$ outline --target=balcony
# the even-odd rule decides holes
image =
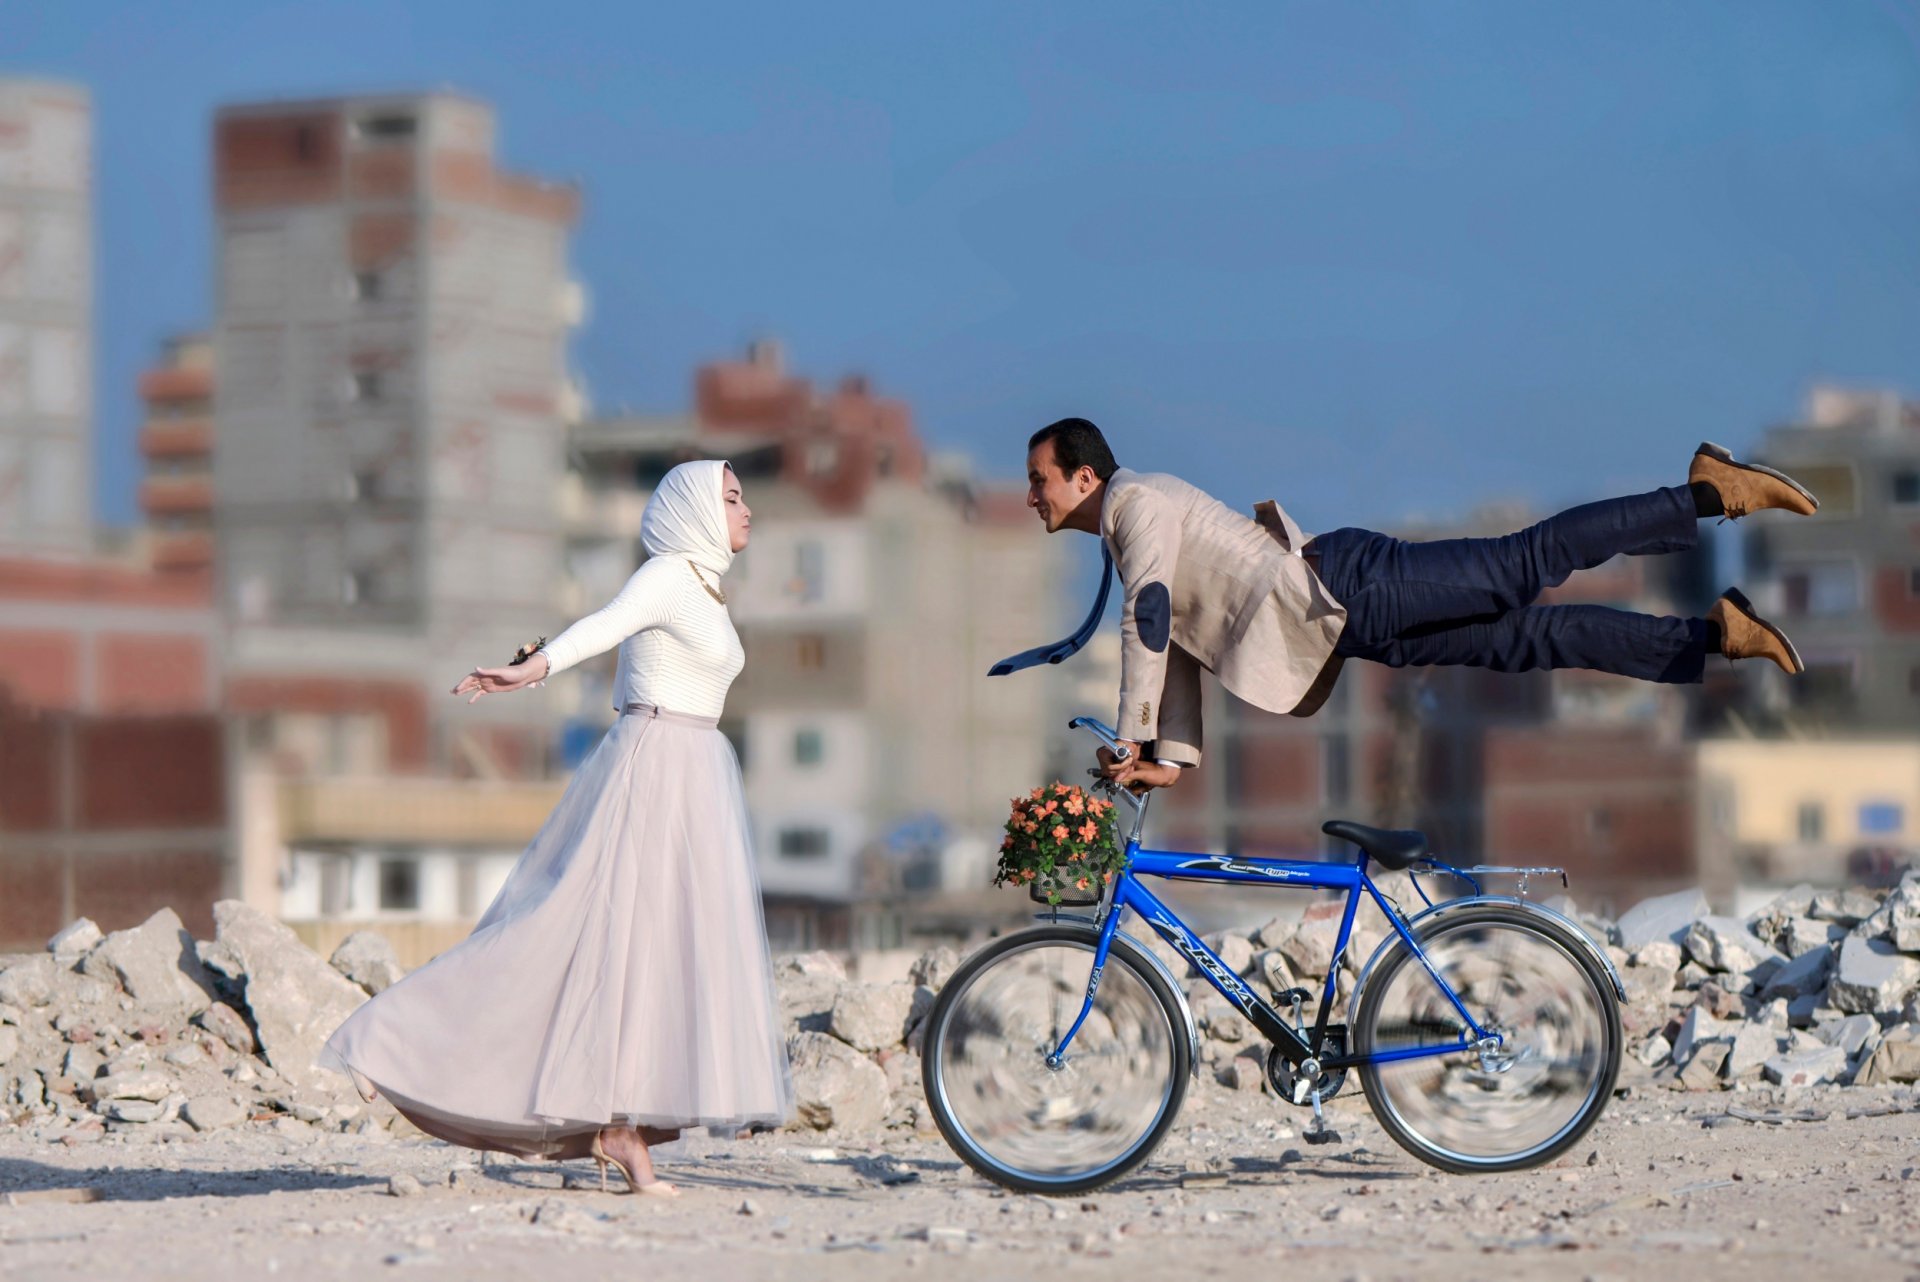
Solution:
[[[288,843],[519,847],[529,841],[561,798],[566,781],[513,782],[419,778],[342,778],[293,780],[283,784],[278,792],[282,839]]]
[[[139,492],[141,508],[149,517],[208,512],[212,511],[213,493],[211,478],[206,476],[174,476],[170,477],[150,477],[142,481]]]
[[[173,572],[206,569],[212,565],[214,549],[213,537],[209,532],[191,531],[190,532],[161,534],[155,537],[152,559],[156,569]]]
[[[142,454],[149,459],[208,456],[212,451],[213,427],[210,419],[201,417],[150,421],[140,431],[139,446]]]
[[[139,393],[144,400],[172,402],[209,399],[213,392],[213,371],[211,366],[166,367],[148,370],[139,377]]]

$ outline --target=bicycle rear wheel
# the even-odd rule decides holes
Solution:
[[[1427,1163],[1455,1173],[1515,1171],[1548,1162],[1581,1139],[1609,1101],[1619,1067],[1623,1040],[1612,982],[1582,944],[1552,918],[1516,905],[1490,904],[1457,910],[1416,929],[1429,963],[1486,1031],[1502,1035],[1500,1049],[1484,1056],[1474,1051],[1366,1064],[1360,1070],[1364,1091],[1375,1116],[1397,1143]],[[1403,942],[1396,942],[1366,983],[1351,1030],[1356,1053],[1370,1056],[1458,1042],[1471,1032],[1453,1004]]]
[[[1022,1191],[1063,1195],[1095,1189],[1137,1167],[1166,1135],[1182,1102],[1192,1064],[1184,1014],[1170,985],[1122,936],[1115,938],[1091,1011],[1058,1069],[1045,1062],[1082,1009],[1099,933],[1092,926],[1052,925],[1007,936],[968,959],[945,986],[928,1017],[923,1052],[923,1078],[930,1110],[946,1140],[969,1165],[991,1180]]]

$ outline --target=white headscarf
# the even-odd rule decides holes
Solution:
[[[673,555],[688,558],[715,576],[725,575],[733,559],[723,494],[727,462],[721,459],[686,462],[671,469],[659,483],[646,506],[641,523],[641,543],[648,555],[655,557]]]

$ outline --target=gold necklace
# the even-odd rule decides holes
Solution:
[[[686,563],[704,590],[715,600],[724,606],[727,602],[727,598],[723,591],[709,584],[701,574],[699,567],[689,558]]]

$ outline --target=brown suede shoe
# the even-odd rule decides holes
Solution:
[[[1704,482],[1712,486],[1719,495],[1727,517],[1736,518],[1767,508],[1779,508],[1808,516],[1818,510],[1818,500],[1810,491],[1782,473],[1758,464],[1736,462],[1728,449],[1710,442],[1702,442],[1693,457],[1688,476],[1689,484]]]
[[[1747,597],[1736,588],[1729,588],[1708,612],[1707,619],[1719,626],[1721,634],[1721,651],[1729,659],[1768,658],[1790,674],[1801,674],[1805,667],[1792,643],[1778,627],[1760,618]]]

